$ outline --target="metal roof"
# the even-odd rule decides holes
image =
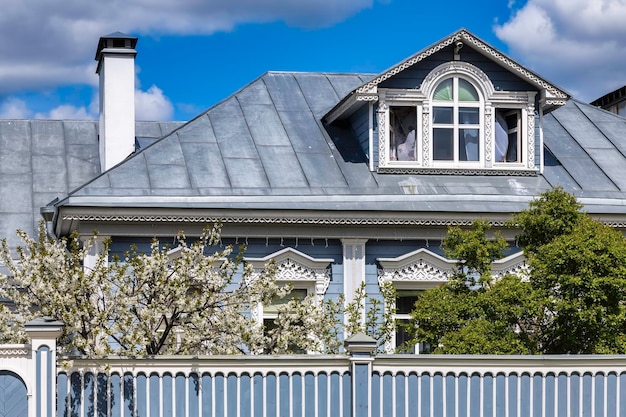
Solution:
[[[15,231],[20,228],[32,235],[41,219],[40,208],[56,198],[63,198],[72,190],[83,185],[100,174],[98,147],[98,123],[94,121],[22,120],[0,120],[0,200],[0,238],[7,238],[11,244],[16,242]],[[161,137],[180,125],[179,123],[137,122],[137,135],[144,137]]]
[[[623,213],[626,186],[626,120],[592,106],[573,101],[545,116],[543,122],[547,164],[542,175],[525,177],[505,176],[419,175],[370,172],[368,162],[351,162],[340,153],[320,120],[344,95],[371,79],[370,74],[342,74],[269,72],[225,100],[116,167],[73,192],[59,206],[101,206],[202,208],[379,211],[508,213],[525,208],[529,200],[548,188],[559,185],[583,199],[592,213]]]

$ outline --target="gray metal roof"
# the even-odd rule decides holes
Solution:
[[[98,123],[94,121],[20,120],[0,120],[0,200],[0,238],[7,237],[12,244],[16,242],[15,233],[17,229],[22,229],[32,235],[40,219],[39,209],[57,198],[64,198],[72,190],[79,187],[100,174],[98,150]],[[180,123],[137,122],[137,136],[148,137],[161,137],[180,125]]]
[[[585,199],[590,211],[621,212],[626,189],[626,120],[592,106],[573,101],[543,118],[547,162],[543,175],[523,177],[388,174],[371,172],[366,162],[356,163],[345,161],[319,120],[342,96],[360,85],[372,76],[356,74],[270,73],[266,74],[230,97],[110,171],[72,193],[62,205],[70,205],[202,208],[226,208],[401,211],[510,212],[524,208],[530,198],[551,187],[559,185]]]

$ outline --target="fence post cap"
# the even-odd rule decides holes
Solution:
[[[371,337],[362,333],[358,333],[351,336],[344,341],[344,346],[349,353],[353,354],[372,354],[377,347],[377,341]]]

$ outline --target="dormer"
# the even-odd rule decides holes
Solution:
[[[349,124],[355,127],[367,117],[370,129],[355,132],[370,162],[370,169],[377,172],[479,175],[536,175],[542,168],[542,132],[541,121],[544,114],[566,103],[570,96],[483,42],[467,31],[463,29],[394,66],[353,91],[324,117],[327,124]]]

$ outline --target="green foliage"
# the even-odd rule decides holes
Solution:
[[[452,279],[462,287],[479,285],[484,286],[489,284],[491,280],[491,265],[493,261],[501,257],[501,253],[507,246],[505,239],[497,232],[492,238],[487,238],[487,232],[490,228],[487,222],[482,220],[472,222],[472,227],[465,230],[458,227],[450,227],[447,235],[443,242],[444,251],[448,258],[457,259],[456,272]]]
[[[458,258],[457,271],[448,285],[425,292],[417,302],[411,323],[416,341],[430,343],[435,353],[525,354],[556,353],[626,353],[626,240],[622,233],[600,223],[581,211],[582,207],[575,198],[559,188],[544,193],[530,204],[528,209],[517,214],[509,226],[520,228],[517,238],[528,259],[530,276],[525,279],[510,274],[496,281],[491,275],[490,265],[504,246],[497,236],[493,240],[487,237],[488,227],[483,223],[476,223],[468,230],[452,228],[444,243],[447,256]]]
[[[510,226],[519,228],[520,232],[517,236],[517,241],[527,254],[536,252],[541,246],[550,242],[556,237],[570,233],[575,226],[586,216],[581,212],[582,206],[575,197],[564,191],[560,186],[541,194],[539,198],[529,202],[529,208],[515,215]]]
[[[550,242],[542,246],[530,259],[533,272],[532,286],[546,295],[547,320],[543,329],[544,337],[542,350],[546,353],[626,353],[624,338],[626,331],[626,241],[621,233],[585,216],[569,233],[558,236]]]
[[[395,313],[395,288],[392,283],[384,283],[379,288],[383,298],[369,297],[366,291],[366,285],[363,281],[360,286],[355,292],[354,299],[345,306],[344,312],[346,324],[344,331],[344,338],[347,338],[355,334],[362,333],[367,335],[378,341],[378,351],[383,351],[385,344],[390,341],[395,330],[393,317]]]

